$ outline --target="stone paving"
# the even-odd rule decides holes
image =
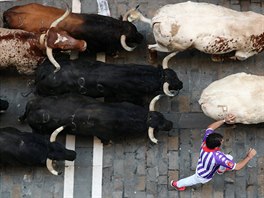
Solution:
[[[160,132],[155,136],[160,142],[156,145],[152,144],[146,134],[143,138],[127,137],[108,145],[104,145],[103,158],[103,186],[102,198],[168,198],[172,197],[187,198],[203,197],[222,198],[264,198],[264,133],[263,124],[255,125],[240,125],[232,126],[226,125],[216,130],[224,135],[224,145],[223,150],[227,153],[231,153],[236,161],[242,159],[249,147],[254,147],[258,152],[257,156],[251,160],[247,167],[238,172],[228,172],[221,176],[216,175],[211,182],[204,185],[199,185],[189,188],[184,192],[178,192],[171,188],[169,184],[170,180],[186,177],[194,173],[199,154],[199,149],[204,130],[213,120],[203,114],[197,101],[203,89],[216,80],[237,72],[245,72],[264,76],[264,53],[260,54],[242,62],[233,62],[215,63],[211,61],[210,56],[194,50],[178,53],[168,64],[177,72],[179,78],[183,81],[184,85],[178,96],[172,98],[164,97],[158,102],[157,107],[164,115],[174,123],[174,128],[169,132]],[[20,168],[0,167],[0,198],[48,198],[52,197],[57,198],[63,197],[63,175],[57,177],[49,174],[46,168],[32,167]],[[25,102],[30,99],[22,97],[21,93],[27,91],[27,83],[32,78],[1,72],[0,97],[10,100],[10,107],[8,112],[0,117],[0,126],[13,126],[30,131],[29,126],[18,123],[16,119],[24,110]],[[76,146],[77,158],[75,163],[74,198],[84,198],[91,197],[92,153],[92,138],[77,138]],[[133,0],[129,1],[121,0],[108,0],[109,5],[112,16],[116,18],[130,8],[140,4],[140,10],[148,17],[153,16],[155,10],[164,5],[170,3],[185,2],[181,0]],[[154,41],[150,28],[141,22],[137,22],[136,25],[147,40],[132,53],[121,52],[118,58],[107,57],[107,62],[118,63],[138,63],[147,64],[148,57],[147,50],[147,43],[153,43]],[[250,10],[264,14],[264,0],[209,0],[203,1],[225,6],[237,10]],[[97,13],[97,6],[96,1],[82,0],[82,12]],[[0,2],[0,13],[12,6],[32,2],[28,0],[24,0],[17,2]],[[34,1],[36,2],[59,6],[62,2],[56,1]],[[158,61],[155,65],[160,64],[166,53],[158,53]],[[64,138],[60,137],[60,141],[64,143]]]

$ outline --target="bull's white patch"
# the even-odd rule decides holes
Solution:
[[[62,36],[58,33],[57,34],[57,38],[55,42],[53,43],[56,44],[60,42],[64,42],[68,40],[66,37]]]

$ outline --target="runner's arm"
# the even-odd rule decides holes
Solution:
[[[227,115],[223,120],[219,120],[209,125],[207,128],[209,128],[213,130],[217,129],[218,128],[225,123],[230,124],[234,123],[235,119],[235,116],[231,114]]]
[[[255,149],[250,148],[245,158],[236,164],[235,170],[239,170],[243,168],[256,154],[257,153]]]

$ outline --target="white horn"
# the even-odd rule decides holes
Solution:
[[[149,105],[149,111],[155,111],[155,103],[160,99],[162,95],[158,95],[154,97],[151,101]]]
[[[168,61],[179,52],[174,52],[170,54],[165,57],[162,62],[163,69],[167,69],[168,67]]]
[[[61,173],[57,172],[53,167],[51,158],[50,160],[48,157],[46,161],[46,166],[49,171],[54,175],[58,175]]]
[[[55,73],[60,70],[60,66],[58,62],[57,62],[53,56],[52,50],[51,48],[47,46],[47,38],[45,41],[46,53],[48,57],[48,58],[50,61],[55,67],[56,68],[54,72]],[[68,4],[66,4],[67,8],[67,9],[63,15],[57,19],[51,24],[49,29],[53,27],[55,27],[70,14],[70,12]],[[48,35],[49,31],[50,30],[47,30],[46,35]]]
[[[52,27],[56,27],[58,23],[59,23],[63,20],[70,14],[70,10],[68,5],[66,2],[66,6],[67,8],[64,14],[53,22],[50,26],[50,29]]]
[[[148,131],[148,135],[151,141],[155,143],[156,145],[158,142],[158,141],[154,136],[154,128],[150,127],[149,127]]]
[[[168,96],[173,97],[177,94],[175,93],[174,95],[169,89],[169,83],[165,82],[163,85],[163,89],[164,93]]]
[[[62,126],[58,128],[51,134],[50,138],[50,142],[55,142],[56,140],[57,135],[66,127]]]
[[[148,23],[151,27],[152,21],[152,20],[143,16],[137,9],[138,8],[133,8],[131,9],[124,14],[123,21],[127,21],[131,22],[139,20],[143,22]]]
[[[123,19],[123,21],[128,21],[128,17],[130,14],[132,12],[136,10],[136,8],[133,8],[129,10],[124,14]],[[130,22],[131,22],[131,21],[130,20]]]
[[[55,68],[54,73],[58,72],[60,69],[60,65],[59,64],[55,59],[53,55],[52,50],[51,48],[47,46],[47,42],[45,42],[46,49],[46,53],[48,57],[48,58],[53,65],[54,65],[56,69]]]
[[[126,36],[124,35],[122,35],[120,39],[122,47],[126,50],[128,51],[132,51],[137,47],[129,47],[126,43]]]

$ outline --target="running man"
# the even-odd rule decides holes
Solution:
[[[224,120],[220,120],[213,123],[206,129],[200,151],[200,155],[196,169],[195,174],[186,178],[177,181],[171,180],[171,186],[180,191],[185,191],[186,187],[195,185],[201,183],[203,184],[209,182],[213,177],[215,173],[222,174],[228,170],[239,170],[243,168],[256,154],[256,150],[251,148],[248,151],[245,158],[239,162],[235,163],[232,156],[224,153],[220,151],[220,148],[223,143],[223,137],[220,133],[215,133],[214,130],[218,128],[225,123],[229,124],[233,124],[235,120],[235,115],[229,114]]]

